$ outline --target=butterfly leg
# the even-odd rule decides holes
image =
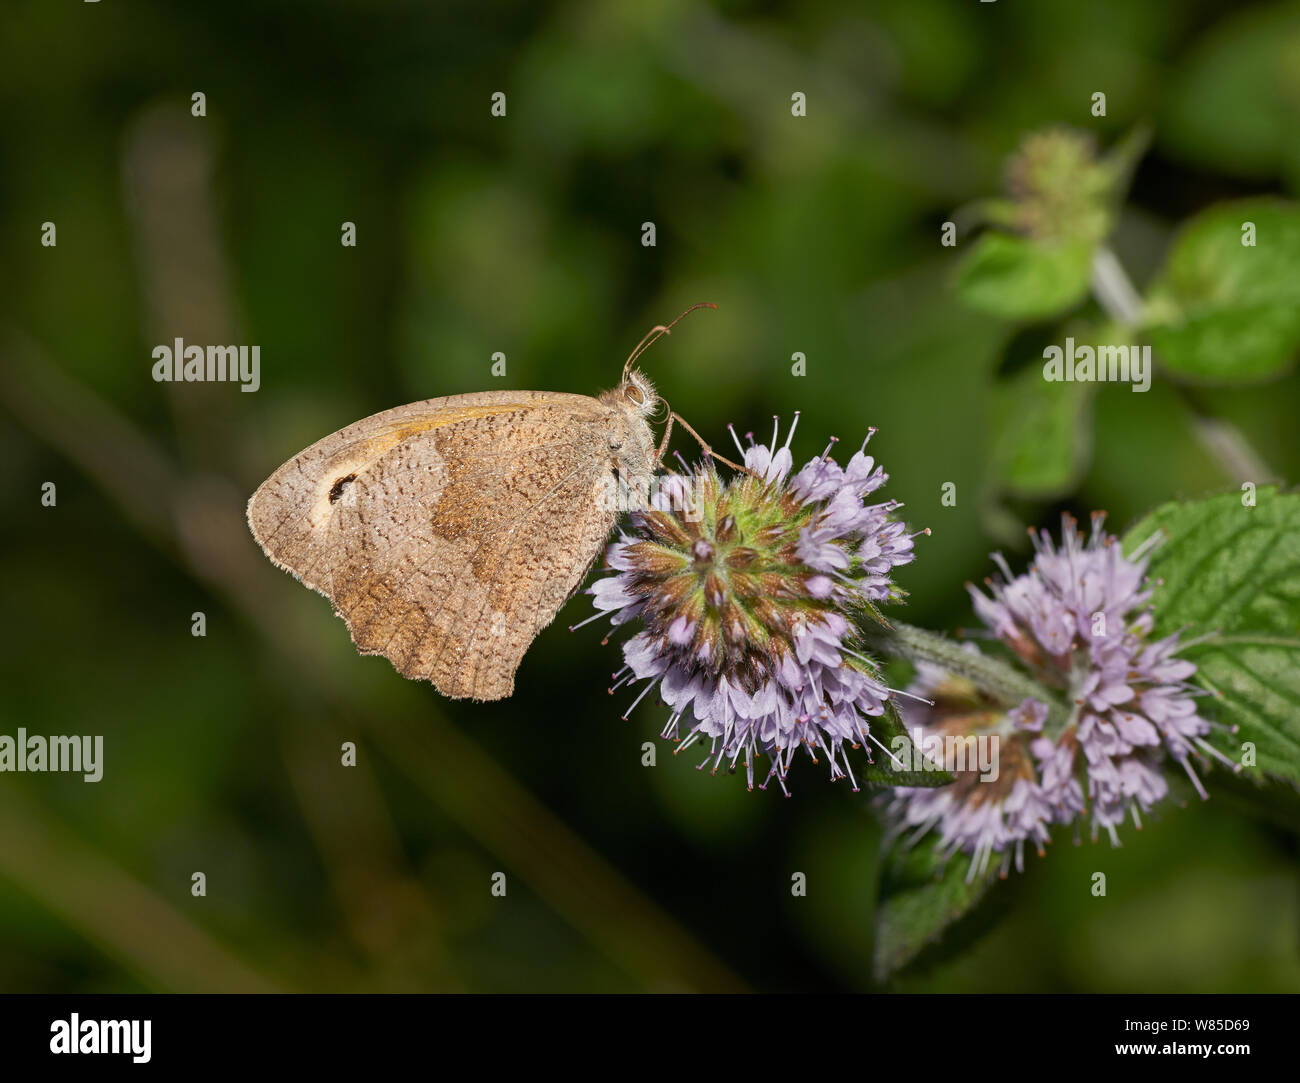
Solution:
[[[754,471],[743,465],[735,463],[713,450],[709,444],[678,414],[672,411],[669,417],[681,424],[686,430],[699,444],[706,456],[714,459],[737,471],[757,476]]]
[[[663,461],[663,457],[667,449],[672,431],[675,415],[670,412],[667,421],[663,436],[655,456],[656,463],[661,465]]]

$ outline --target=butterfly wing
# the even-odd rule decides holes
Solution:
[[[254,494],[247,509],[251,530],[270,559],[331,600],[361,653],[385,655],[405,677],[430,680],[447,697],[492,700],[509,697],[523,653],[581,582],[613,526],[616,515],[602,498],[609,470],[608,408],[586,396],[529,392],[486,392],[419,402],[380,413],[330,435],[281,466]]]

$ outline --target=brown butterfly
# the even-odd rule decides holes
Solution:
[[[582,582],[616,523],[618,507],[610,498],[612,478],[632,493],[644,493],[657,470],[676,419],[698,440],[706,453],[726,463],[658,396],[649,380],[632,366],[643,351],[689,312],[709,304],[693,306],[667,326],[653,327],[627,360],[620,385],[596,397],[554,392],[490,391],[426,400],[377,413],[325,437],[282,465],[255,491],[246,510],[252,533],[271,561],[331,600],[361,654],[383,654],[407,678],[427,679],[450,698],[501,699],[512,695],[516,670],[530,644]],[[661,409],[668,415],[663,438],[656,450],[650,419]]]

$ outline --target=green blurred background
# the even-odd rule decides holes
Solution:
[[[103,733],[106,777],[94,786],[66,776],[0,776],[0,990],[869,990],[880,833],[866,800],[799,760],[790,801],[698,772],[660,746],[658,767],[640,763],[664,711],[644,702],[626,723],[605,689],[618,653],[575,599],[526,657],[513,699],[493,706],[449,702],[355,652],[327,603],[270,566],[243,527],[242,502],[272,469],[315,439],[370,413],[416,399],[503,386],[593,393],[616,382],[623,358],[649,327],[704,299],[720,310],[693,315],[644,359],[667,399],[713,442],[801,409],[797,458],[879,426],[873,445],[912,524],[934,529],[900,577],[913,622],[948,630],[972,623],[962,582],[987,575],[992,548],[1023,561],[1024,525],[1105,507],[1118,530],[1158,502],[1235,484],[1196,421],[1202,411],[1234,422],[1280,479],[1300,478],[1297,375],[1245,389],[1101,389],[1057,492],[1026,494],[1006,485],[998,379],[1023,359],[1026,330],[964,310],[950,287],[958,249],[939,246],[940,223],[999,186],[1003,159],[1030,129],[1069,123],[1109,143],[1144,121],[1154,134],[1112,243],[1140,284],[1158,263],[1179,220],[1217,200],[1300,187],[1300,6],[1191,2],[623,3],[163,2],[6,3],[0,19],[0,401],[5,567],[0,733]],[[912,990],[1300,990],[1300,887],[1295,836],[1247,815],[1222,794],[1162,814],[1118,849],[1062,839],[998,900],[1004,920],[965,954],[892,986]],[[261,345],[262,389],[153,383],[150,350],[175,338]],[[345,740],[359,742],[359,767],[338,766]],[[1092,91],[1107,92],[1108,116],[1089,116]],[[42,222],[56,222],[58,247],[40,246]],[[357,247],[340,246],[342,222],[356,222]],[[807,873],[808,897],[791,897],[793,872]],[[1109,874],[1107,898],[1089,892],[1096,870]],[[192,92],[206,93],[207,117],[190,116]],[[792,92],[807,94],[807,117],[791,117]],[[207,874],[207,897],[190,895],[192,872]],[[507,93],[507,117],[489,115],[495,91]],[[496,871],[507,873],[507,897],[488,893]],[[489,375],[494,352],[507,355],[506,378]],[[57,484],[57,507],[40,506],[45,481]],[[943,483],[957,484],[957,506],[940,506]],[[193,612],[206,613],[207,637],[191,636]]]

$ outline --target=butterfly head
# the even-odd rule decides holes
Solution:
[[[650,433],[648,418],[663,417],[666,421],[664,435],[651,459],[654,469],[661,462],[671,434],[674,421],[680,423],[697,441],[708,457],[715,459],[737,470],[748,471],[747,467],[741,466],[719,455],[657,394],[651,381],[634,365],[643,352],[660,337],[668,333],[686,315],[699,308],[718,308],[713,303],[704,302],[693,305],[670,323],[652,328],[633,351],[624,364],[622,383],[616,388],[602,396],[602,401],[615,400],[625,413],[630,413],[635,420],[638,435]]]
[[[634,410],[636,414],[644,418],[652,418],[662,413],[666,406],[650,379],[638,369],[630,369],[617,390],[620,398]]]

